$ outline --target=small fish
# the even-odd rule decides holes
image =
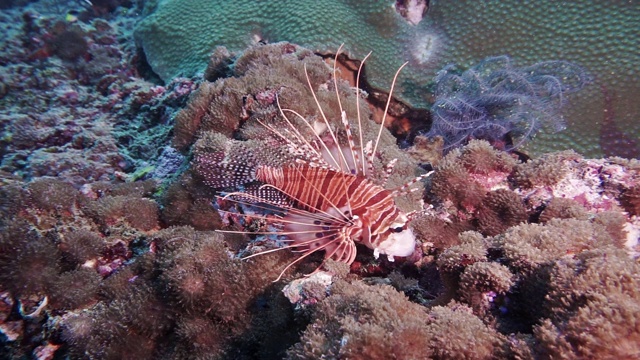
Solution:
[[[404,213],[397,207],[394,199],[399,195],[412,191],[411,186],[430,174],[425,174],[392,191],[384,187],[396,161],[392,160],[383,170],[382,181],[376,182],[372,176],[375,172],[373,165],[395,83],[399,73],[406,63],[399,68],[394,77],[387,103],[376,141],[364,144],[359,100],[360,96],[359,81],[362,68],[369,55],[361,62],[356,79],[356,101],[359,144],[355,143],[347,116],[340,103],[336,75],[336,60],[333,67],[333,78],[343,129],[346,134],[346,143],[341,144],[338,139],[337,130],[333,130],[315,94],[305,66],[306,80],[323,119],[310,124],[294,110],[282,108],[276,96],[276,102],[284,124],[280,126],[259,122],[270,132],[283,143],[295,160],[285,165],[266,165],[256,160],[256,155],[248,151],[236,151],[231,155],[221,152],[204,154],[196,157],[195,168],[206,184],[214,188],[225,188],[234,187],[243,189],[220,197],[244,205],[249,205],[265,210],[276,208],[284,216],[244,215],[250,218],[266,219],[269,224],[276,227],[278,231],[265,231],[258,234],[277,235],[285,239],[286,246],[254,254],[244,259],[270,252],[289,248],[301,255],[281,271],[278,281],[288,268],[317,251],[324,250],[325,260],[330,258],[350,265],[356,257],[356,242],[373,249],[376,258],[381,254],[387,255],[391,262],[395,256],[404,257],[411,255],[415,249],[415,237],[408,225],[414,213]],[[307,140],[289,118],[288,113],[298,117],[311,129],[315,139]],[[257,181],[260,185],[250,186]]]

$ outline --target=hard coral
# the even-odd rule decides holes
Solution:
[[[87,42],[85,33],[79,26],[60,21],[52,27],[52,37],[47,41],[47,45],[49,46],[51,53],[59,57],[64,60],[74,61],[87,54],[89,46]]]
[[[179,1],[166,1],[147,6],[148,14],[139,24],[134,33],[138,45],[143,49],[152,68],[163,80],[167,81],[179,74],[190,76],[206,67],[209,51],[217,45],[225,45],[231,52],[239,51],[260,41],[269,42],[290,41],[322,53],[332,53],[344,42],[347,54],[352,58],[362,59],[371,49],[375,54],[367,64],[368,78],[376,82],[377,88],[387,88],[395,70],[407,59],[405,48],[411,48],[411,53],[419,53],[423,63],[431,61],[434,45],[427,41],[419,50],[412,40],[421,33],[397,13],[388,1],[371,1],[364,3],[340,0],[292,2],[266,1],[257,3],[245,0],[231,3],[224,1],[204,1],[191,3],[187,6]],[[416,68],[412,74],[404,79],[404,83],[418,78],[427,80],[429,76],[422,76],[420,64],[415,64]],[[193,16],[195,8],[199,16]],[[176,40],[167,43],[169,37]],[[190,21],[182,21],[188,17]]]

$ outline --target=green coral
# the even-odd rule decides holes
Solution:
[[[165,0],[158,3],[157,7],[140,23],[135,32],[136,41],[143,49],[154,71],[166,81],[178,75],[190,75],[203,70],[215,46],[222,45],[233,51],[240,51],[261,39],[269,42],[288,41],[297,43],[321,53],[334,53],[341,43],[345,43],[345,50],[350,57],[361,59],[370,51],[376,52],[367,63],[368,68],[384,85],[389,83],[395,71],[405,60],[403,54],[403,42],[415,35],[415,29],[396,13],[391,1],[381,0],[362,2],[346,0],[311,1],[202,1],[198,0],[180,1]]]
[[[379,0],[364,2],[345,0],[301,1],[239,1],[166,0],[146,6],[149,14],[137,27],[135,35],[153,69],[165,80],[181,75],[191,75],[204,69],[210,54],[217,45],[223,45],[233,51],[239,51],[259,40],[292,42],[322,53],[332,53],[344,42],[347,55],[360,60],[370,51],[374,53],[367,63],[367,79],[377,88],[388,89],[395,70],[405,61],[410,62],[400,76],[399,93],[402,99],[416,106],[425,106],[429,103],[427,86],[441,68],[453,62],[468,68],[486,57],[507,54],[524,67],[545,60],[564,60],[576,63],[595,76],[595,81],[580,92],[567,108],[566,118],[570,131],[538,137],[528,149],[538,152],[571,148],[590,156],[601,155],[599,132],[607,114],[615,114],[614,123],[629,134],[640,134],[640,104],[636,100],[640,92],[640,74],[637,70],[637,49],[640,44],[640,30],[637,20],[640,16],[640,3],[623,1],[572,2],[567,4],[547,0],[533,2],[507,1],[443,1],[431,4],[427,18],[415,26],[410,25],[394,10],[392,1]],[[613,101],[607,105],[605,91],[612,95]]]

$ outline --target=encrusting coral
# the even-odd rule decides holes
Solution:
[[[145,11],[147,16],[140,22],[135,31],[136,42],[143,50],[153,70],[166,82],[178,75],[189,76],[205,69],[210,50],[217,46],[225,46],[234,53],[259,42],[273,43],[283,41],[299,44],[313,51],[328,54],[332,53],[344,42],[347,55],[354,59],[361,59],[371,50],[375,52],[368,64],[368,78],[382,89],[388,89],[394,72],[408,57],[403,55],[409,53],[414,57],[415,68],[409,76],[401,75],[402,83],[415,83],[419,80],[428,81],[433,74],[421,74],[424,64],[432,62],[435,46],[428,42],[417,47],[413,38],[422,35],[415,26],[410,24],[397,12],[389,1],[379,0],[363,3],[341,0],[294,2],[266,1],[257,3],[250,1],[236,1],[232,3],[221,1],[195,1],[186,5],[178,1],[166,1],[147,4]],[[175,39],[167,43],[168,38]]]

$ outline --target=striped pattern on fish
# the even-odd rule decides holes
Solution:
[[[267,231],[262,234],[275,234],[284,238],[287,246],[266,251],[267,252],[288,248],[302,255],[288,266],[283,271],[316,251],[325,250],[325,258],[351,264],[356,256],[355,243],[360,243],[374,250],[374,255],[385,254],[392,260],[394,256],[410,256],[415,249],[415,238],[408,224],[411,215],[403,213],[395,204],[394,197],[408,190],[420,177],[395,190],[385,189],[384,184],[392,171],[395,160],[390,161],[376,181],[372,176],[375,172],[373,164],[384,122],[384,118],[376,140],[365,145],[362,136],[362,123],[358,112],[358,145],[354,140],[349,123],[340,103],[337,82],[335,85],[344,133],[347,139],[346,144],[341,144],[320,106],[307,74],[307,82],[323,119],[311,124],[295,111],[278,107],[286,126],[278,128],[270,124],[260,123],[281,142],[295,160],[281,166],[263,164],[256,160],[256,155],[250,151],[221,152],[199,155],[195,160],[195,168],[206,184],[215,188],[243,187],[241,191],[230,192],[222,198],[238,203],[267,208],[276,207],[285,214],[280,217],[257,216],[276,226],[279,231]],[[286,115],[292,114],[302,120],[315,136],[309,141]],[[241,142],[230,140],[228,148],[241,149]],[[359,112],[360,106],[356,96],[356,107]],[[364,59],[358,71],[358,80]],[[257,186],[245,186],[257,182]],[[266,253],[262,252],[248,257]]]

